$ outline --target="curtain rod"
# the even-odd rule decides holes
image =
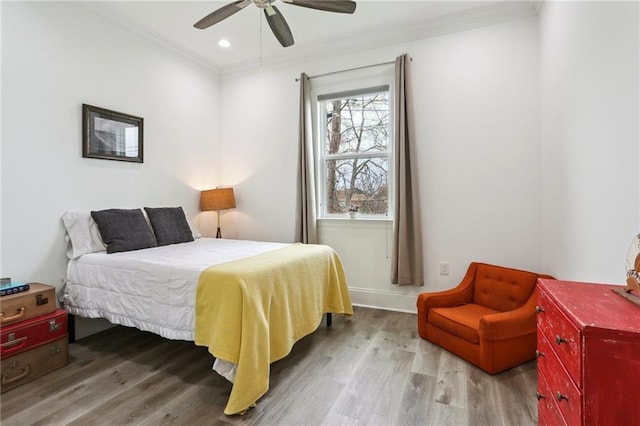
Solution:
[[[357,67],[346,69],[335,71],[325,73],[312,76],[309,76],[309,79],[317,78],[331,75],[339,73],[357,70],[373,67],[385,65],[394,64],[396,60],[392,61],[391,61],[374,64]],[[296,77],[295,80],[296,82],[300,81],[300,78]]]

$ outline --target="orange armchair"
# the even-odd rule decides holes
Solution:
[[[442,347],[491,374],[495,374],[534,359],[536,348],[536,329],[537,279],[554,277],[498,266],[473,262],[469,267],[465,276],[458,286],[446,291],[419,294],[417,299],[418,317],[418,330],[420,336]]]

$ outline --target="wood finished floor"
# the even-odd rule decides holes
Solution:
[[[317,331],[298,342],[288,357],[272,365],[269,392],[245,416],[224,416],[223,411],[232,385],[210,369],[213,359],[204,348],[194,346],[192,342],[172,341],[130,328],[116,327],[71,344],[69,362],[67,366],[1,395],[1,421],[3,425],[187,425],[537,425],[537,404],[535,396],[537,381],[535,360],[496,376],[491,376],[417,336],[415,315],[356,307],[352,318],[335,315],[332,328],[321,326]]]

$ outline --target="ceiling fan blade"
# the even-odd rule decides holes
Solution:
[[[239,0],[232,3],[226,5],[216,10],[203,18],[196,23],[193,27],[200,29],[205,29],[227,18],[241,10],[247,6],[252,3],[252,0]]]
[[[263,10],[268,23],[272,31],[280,43],[284,47],[288,47],[294,44],[293,36],[289,27],[283,16],[275,6],[269,5]]]
[[[324,11],[353,14],[356,8],[356,2],[347,0],[282,0],[283,2],[299,6],[300,6]]]

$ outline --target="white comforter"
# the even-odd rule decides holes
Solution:
[[[154,333],[169,339],[194,341],[195,290],[199,275],[205,269],[211,266],[259,254],[287,246],[289,244],[223,239],[201,238],[191,242],[113,254],[89,253],[69,262],[63,299],[65,309],[75,315],[92,318],[104,318],[115,324],[129,326]]]

